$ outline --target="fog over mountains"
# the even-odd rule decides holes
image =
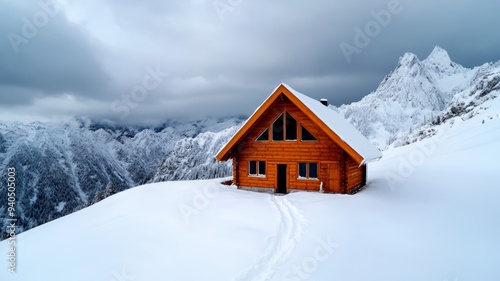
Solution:
[[[7,167],[15,167],[17,176],[16,207],[20,232],[75,211],[96,202],[115,191],[121,191],[148,182],[215,178],[231,175],[231,163],[217,163],[213,157],[242,124],[244,118],[209,119],[190,123],[168,122],[159,127],[145,128],[109,125],[78,118],[74,122],[56,123],[0,123],[0,178],[6,179]],[[358,102],[338,107],[330,107],[343,115],[380,149],[404,145],[433,134],[435,125],[451,117],[460,116],[464,119],[471,118],[484,108],[480,107],[484,101],[497,97],[500,89],[500,62],[486,64],[469,69],[452,62],[446,51],[437,46],[426,59],[420,60],[413,54],[407,53],[400,58],[394,71],[387,75],[376,90]],[[6,194],[6,180],[0,182],[0,193]],[[6,206],[0,205],[0,212],[6,214]],[[5,228],[6,221],[2,221],[2,232]]]

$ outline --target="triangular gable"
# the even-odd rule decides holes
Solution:
[[[336,112],[325,106],[319,102],[296,91],[292,88],[285,84],[280,84],[273,92],[242,126],[239,130],[219,152],[216,156],[217,161],[225,161],[231,158],[231,150],[235,148],[245,137],[258,120],[280,96],[282,93],[309,118],[315,122],[323,131],[355,160],[359,164],[382,157],[380,151],[376,148],[355,128],[346,120]]]

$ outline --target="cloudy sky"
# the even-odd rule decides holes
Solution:
[[[260,0],[142,0],[42,0],[38,1],[0,0],[0,120],[33,121],[59,120],[72,116],[86,116],[96,119],[107,119],[130,124],[149,124],[172,118],[196,119],[251,114],[279,83],[284,82],[314,98],[326,97],[335,105],[356,101],[375,89],[386,74],[393,70],[400,56],[411,51],[423,60],[437,44],[447,50],[454,61],[468,67],[500,60],[500,38],[498,34],[500,1],[439,0],[354,0],[350,1]]]

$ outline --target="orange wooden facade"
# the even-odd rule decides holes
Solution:
[[[242,188],[252,188],[267,189],[271,192],[287,193],[294,190],[319,191],[321,187],[324,192],[337,193],[352,193],[366,184],[366,165],[356,160],[346,151],[344,142],[340,143],[329,136],[318,122],[313,120],[286,95],[282,94],[275,98],[267,101],[262,111],[253,116],[254,120],[249,120],[252,124],[246,124],[249,128],[240,132],[233,139],[217,156],[218,161],[222,161],[233,158],[233,183]],[[273,140],[272,136],[273,124],[277,118],[287,113],[296,121],[296,140]],[[317,167],[317,176],[310,178],[299,177],[299,163],[314,163]],[[260,161],[265,162],[265,175],[250,174],[250,161]],[[317,140],[313,141],[303,141],[301,137],[301,127],[305,128]],[[269,133],[269,140],[256,140],[267,129]]]

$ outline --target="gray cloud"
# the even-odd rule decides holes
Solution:
[[[500,4],[493,1],[412,1],[408,0],[344,1],[211,1],[112,0],[108,1],[84,1],[72,0],[53,16],[49,16],[47,22],[27,44],[21,43],[17,54],[8,38],[11,33],[22,34],[23,16],[30,20],[42,8],[37,4],[20,4],[16,1],[1,1],[0,22],[0,118],[39,119],[83,114],[92,118],[104,118],[127,123],[154,123],[170,118],[203,118],[207,116],[249,115],[279,83],[284,82],[315,98],[326,97],[335,105],[356,101],[375,89],[380,82],[395,66],[399,57],[406,52],[413,52],[423,60],[437,44],[448,50],[452,59],[468,67],[499,60],[500,39],[494,32],[500,21],[496,14]],[[347,60],[340,47],[343,42],[355,46],[356,27],[363,30],[375,20],[374,15],[388,9],[395,4],[399,10],[370,38],[369,42]],[[148,89],[143,85],[149,74],[148,69],[157,68],[169,75]],[[215,10],[214,3],[221,3],[227,10]],[[43,3],[52,3],[57,0],[42,0]],[[31,112],[29,118],[22,112]]]
[[[2,51],[0,55],[0,86],[2,99],[1,103],[18,101],[21,105],[37,97],[59,95],[63,93],[71,93],[78,96],[92,97],[97,98],[109,90],[109,77],[101,66],[99,60],[96,56],[96,50],[82,30],[65,20],[62,12],[49,16],[43,9],[34,2],[32,6],[21,5],[17,3],[9,2],[2,4],[3,8],[0,12],[0,32],[2,36]],[[39,17],[43,13],[45,17]]]

